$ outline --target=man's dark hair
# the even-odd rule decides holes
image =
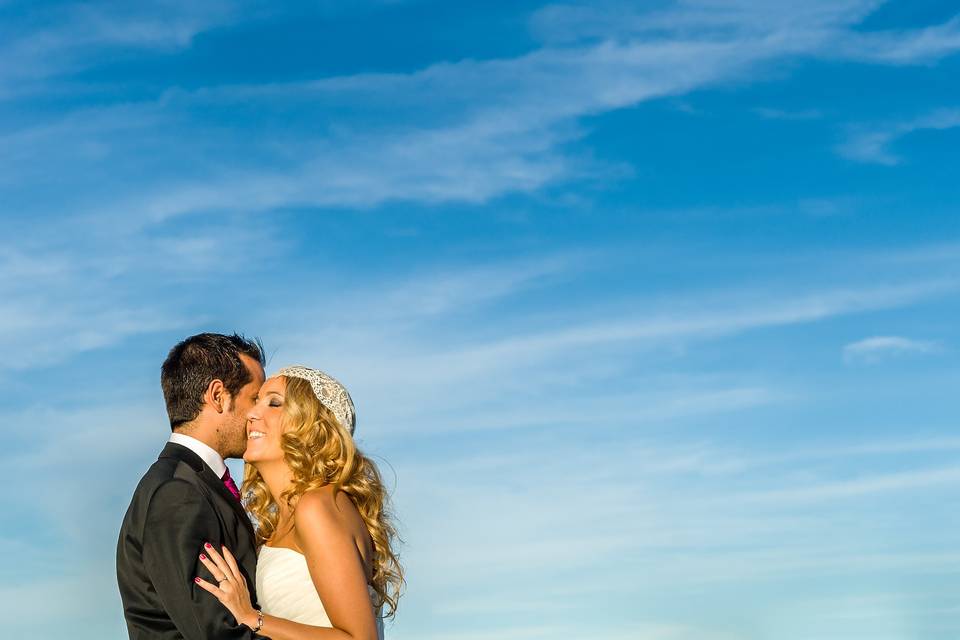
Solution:
[[[220,379],[231,395],[235,397],[243,386],[249,383],[252,379],[239,354],[244,354],[265,366],[262,342],[258,339],[249,339],[237,334],[229,336],[215,333],[202,333],[187,338],[172,348],[162,366],[161,375],[161,384],[172,430],[195,419],[201,411],[205,391],[214,379]]]

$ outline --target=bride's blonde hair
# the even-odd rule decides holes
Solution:
[[[286,383],[283,417],[284,432],[281,437],[281,445],[286,463],[292,472],[292,485],[280,496],[292,511],[305,492],[328,485],[347,494],[358,510],[372,539],[374,550],[371,584],[378,597],[377,607],[386,605],[386,617],[394,616],[404,580],[402,568],[391,546],[397,536],[388,507],[388,495],[376,465],[357,448],[351,435],[316,397],[308,381],[290,376],[282,376]],[[253,465],[246,464],[243,486],[246,507],[256,520],[257,546],[263,545],[275,534],[278,523],[277,506],[263,478]]]

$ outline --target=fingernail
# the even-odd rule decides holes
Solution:
[[[199,577],[195,577],[194,580],[194,582],[198,583],[200,582],[200,578]]]
[[[212,546],[208,541],[204,546],[209,549],[213,547]]]
[[[199,558],[202,560],[204,560],[206,559],[206,555],[204,554],[200,554]]]

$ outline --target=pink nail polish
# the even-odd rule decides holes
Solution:
[[[197,584],[198,583],[200,582],[200,578],[199,577],[195,577],[194,580]]]
[[[206,559],[206,555],[204,554],[200,554],[200,556],[199,556],[201,560],[205,560]]]
[[[205,543],[204,547],[209,549],[212,548],[212,545],[209,543]]]

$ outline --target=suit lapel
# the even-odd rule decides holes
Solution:
[[[198,455],[188,448],[176,443],[168,442],[160,455],[161,458],[168,457],[180,460],[188,464],[197,472],[199,476],[213,491],[221,496],[230,506],[243,524],[250,538],[250,544],[255,546],[256,539],[252,524],[241,504],[226,487],[223,482]]]
[[[242,523],[244,523],[253,544],[255,537],[252,525],[248,516],[243,508],[242,503],[236,499],[223,482],[205,463],[199,474],[203,480],[215,490],[231,507],[235,511]]]

